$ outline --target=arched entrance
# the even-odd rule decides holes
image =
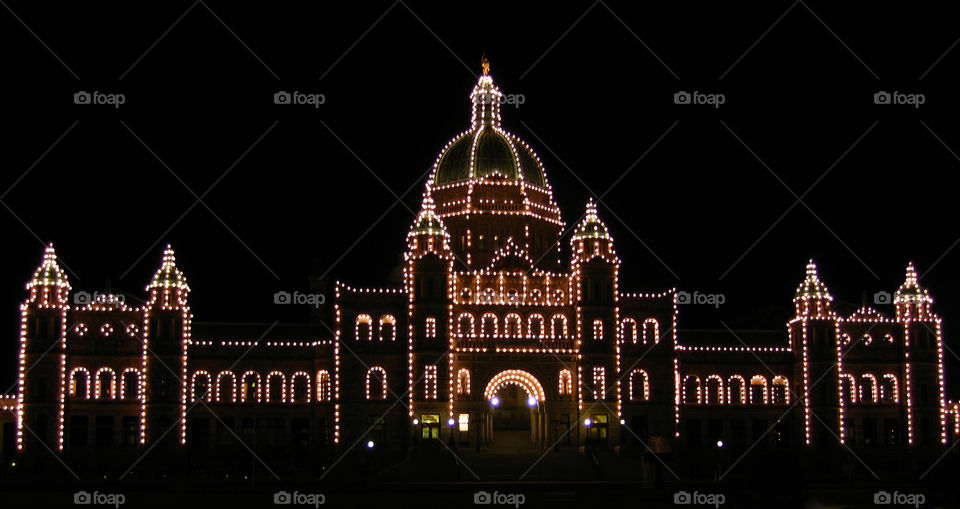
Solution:
[[[524,370],[505,370],[491,378],[484,391],[484,398],[488,405],[488,431],[492,438],[495,431],[501,438],[500,443],[510,443],[515,441],[526,442],[541,445],[545,434],[545,391],[535,376]]]

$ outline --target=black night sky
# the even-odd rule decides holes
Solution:
[[[817,259],[823,279],[848,313],[880,289],[893,293],[912,259],[946,324],[946,345],[960,353],[960,291],[952,284],[960,273],[954,178],[960,168],[956,86],[960,50],[949,51],[960,33],[950,13],[895,4],[768,3],[763,5],[582,3],[283,3],[248,7],[213,1],[145,6],[114,2],[50,6],[10,1],[0,13],[4,92],[0,226],[6,255],[0,277],[2,326],[0,381],[14,383],[18,330],[18,305],[45,243],[53,241],[76,290],[118,289],[138,296],[159,263],[163,244],[171,242],[191,287],[196,321],[304,321],[307,310],[273,305],[275,290],[305,290],[310,271],[361,286],[383,285],[398,261],[431,164],[445,143],[469,123],[469,94],[486,54],[495,80],[505,94],[524,94],[524,105],[504,108],[504,126],[528,141],[541,156],[567,224],[577,221],[589,196],[601,197],[600,214],[612,231],[623,263],[620,287],[631,292],[673,288],[726,295],[723,307],[691,306],[680,309],[680,327],[782,329],[808,257]],[[324,93],[321,107],[274,105],[274,92]],[[73,104],[77,91],[125,94],[121,107]],[[723,106],[675,105],[677,91],[725,94]],[[925,95],[923,106],[873,104],[877,91]],[[947,378],[959,379],[954,361]]]

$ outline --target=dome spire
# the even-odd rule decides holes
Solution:
[[[909,319],[927,319],[931,313],[930,305],[932,304],[933,300],[927,289],[920,286],[917,273],[914,265],[911,260],[907,265],[905,273],[905,279],[896,292],[894,298],[898,319],[904,320]]]
[[[150,283],[145,289],[148,290],[159,288],[174,288],[189,291],[186,279],[176,265],[175,253],[170,244],[167,244],[164,251],[161,265],[155,273]]]
[[[501,124],[500,109],[503,93],[495,86],[489,73],[490,65],[487,57],[482,58],[482,73],[470,96],[472,107],[471,125],[474,130],[478,130],[487,127],[499,128]]]
[[[796,308],[797,316],[809,316],[822,317],[831,313],[829,305],[833,298],[826,286],[819,278],[817,265],[811,257],[806,265],[805,277],[798,287],[795,294],[794,301]]]
[[[68,279],[57,259],[57,255],[51,242],[45,249],[41,264],[37,267],[31,280],[27,283],[26,288],[29,290],[35,287],[51,286],[67,290],[71,289]]]

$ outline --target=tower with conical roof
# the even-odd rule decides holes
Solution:
[[[66,352],[66,336],[70,283],[58,260],[54,248],[52,243],[45,248],[42,260],[26,286],[28,297],[21,305],[21,320],[17,425],[17,450],[32,449],[33,443],[41,449],[61,450],[63,446],[63,407]]]
[[[560,266],[557,244],[564,225],[540,159],[528,144],[501,126],[501,112],[508,99],[493,82],[488,62],[484,58],[483,71],[470,95],[471,111],[469,128],[449,141],[437,158],[425,193],[435,201],[436,213],[446,224],[459,268],[485,268],[510,237],[525,250],[538,267],[556,269]]]
[[[904,327],[904,376],[908,409],[908,440],[911,444],[917,441],[922,445],[931,445],[934,428],[939,430],[939,441],[947,444],[947,419],[944,380],[941,319],[931,309],[933,301],[928,290],[919,285],[919,277],[912,262],[906,266],[904,281],[893,295],[897,319]]]
[[[174,251],[168,243],[164,251],[161,264],[146,287],[149,296],[144,306],[144,318],[142,344],[142,371],[146,383],[143,395],[141,417],[141,443],[157,440],[178,440],[185,444],[187,429],[187,393],[185,385],[187,379],[188,361],[187,355],[192,317],[188,301],[190,289],[185,277],[177,265]],[[179,433],[166,433],[170,427],[179,422]],[[172,374],[171,369],[179,371]]]
[[[797,423],[807,445],[822,445],[830,442],[839,427],[840,404],[838,391],[839,383],[838,315],[834,312],[831,305],[833,298],[827,287],[820,279],[816,263],[811,258],[806,265],[805,276],[794,294],[795,316],[788,324],[791,344],[795,357],[799,362],[794,362],[793,379],[794,383],[793,392],[802,399],[803,411]]]

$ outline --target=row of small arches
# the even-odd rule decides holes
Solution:
[[[755,375],[750,378],[749,386],[742,375],[732,375],[725,381],[721,376],[714,374],[707,376],[703,383],[698,375],[689,374],[684,377],[681,399],[685,404],[706,404],[711,405],[734,404],[743,405],[790,404],[789,382],[785,376],[779,375],[773,377],[771,386],[763,375]]]
[[[69,393],[73,398],[82,399],[113,400],[137,400],[141,399],[142,380],[139,369],[131,367],[123,368],[118,376],[117,371],[109,367],[102,367],[98,369],[92,375],[86,367],[75,367],[70,371],[69,386]]]
[[[358,342],[362,340],[369,341],[373,341],[375,336],[378,341],[396,341],[397,337],[397,319],[392,315],[388,314],[382,315],[376,323],[378,325],[376,335],[374,333],[374,327],[375,323],[372,316],[366,313],[362,313],[357,315],[355,322],[355,338]]]
[[[270,371],[264,378],[256,371],[246,371],[238,378],[232,371],[224,370],[215,375],[205,370],[197,370],[191,375],[189,399],[191,403],[202,401],[224,403],[297,403],[328,402],[333,400],[331,376],[327,370],[319,370],[314,377],[306,371],[296,371],[288,377],[281,371]]]
[[[874,343],[874,339],[872,335],[868,333],[864,333],[856,343],[868,346]],[[851,335],[847,333],[841,334],[841,345],[846,346],[853,344],[853,339]],[[883,335],[882,341],[886,344],[893,344],[895,340],[893,335],[889,333]]]
[[[878,378],[875,374],[865,373],[858,376],[848,373],[842,373],[840,377],[841,400],[847,404],[900,403],[899,379],[895,374],[889,373],[883,374]]]
[[[497,303],[502,304],[520,304],[522,299],[526,303],[533,304],[539,304],[543,303],[543,293],[538,289],[534,289],[530,290],[525,298],[521,297],[520,293],[515,289],[508,289],[503,294],[499,294],[489,287],[476,293],[476,300],[474,300],[474,292],[469,288],[462,289],[460,293],[460,303],[493,304]],[[565,293],[560,289],[555,289],[549,294],[552,298],[550,304],[560,304],[564,303]]]

